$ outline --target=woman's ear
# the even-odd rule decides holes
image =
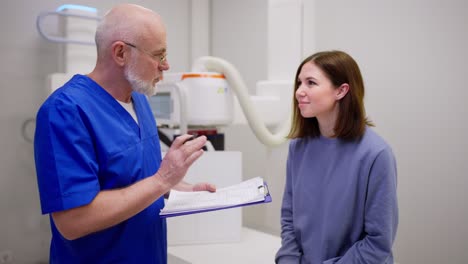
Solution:
[[[335,91],[335,98],[336,100],[340,100],[348,93],[349,89],[349,85],[346,83],[342,83]]]

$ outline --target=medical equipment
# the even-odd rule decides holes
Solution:
[[[165,74],[163,80],[157,84],[157,94],[149,98],[150,103],[158,123],[171,126],[180,125],[182,133],[186,133],[187,125],[196,126],[227,125],[231,123],[233,118],[233,97],[224,76],[222,74],[210,72],[192,72],[188,73]]]
[[[36,27],[40,35],[44,38],[52,42],[61,43],[72,44],[87,45],[94,46],[95,44],[93,39],[84,40],[80,38],[76,38],[64,36],[61,37],[53,36],[43,30],[44,19],[49,16],[57,16],[70,19],[71,18],[79,18],[80,28],[74,30],[75,35],[81,29],[84,22],[83,20],[90,20],[94,22],[99,21],[101,18],[97,14],[97,9],[91,7],[79,5],[66,4],[58,7],[55,11],[49,11],[41,12],[38,16],[36,20]],[[64,29],[64,34],[70,33],[70,30]]]
[[[180,129],[180,135],[188,132],[190,127],[196,128],[205,127],[220,127],[229,125],[235,120],[234,116],[244,114],[251,128],[259,141],[268,146],[277,146],[286,141],[286,137],[290,127],[290,115],[292,91],[292,83],[283,81],[259,83],[257,91],[263,91],[263,96],[250,96],[244,83],[237,69],[230,63],[220,58],[212,57],[202,57],[194,63],[193,72],[172,74],[165,75],[163,80],[158,86],[156,94],[149,99],[158,124]],[[271,133],[266,126],[278,126],[283,123],[277,133]],[[235,106],[238,102],[241,108],[242,114]]]
[[[66,74],[58,73],[57,80],[69,79],[70,75],[77,73],[85,74],[91,71],[95,65],[97,54],[94,39],[97,25],[101,18],[97,9],[92,7],[77,5],[63,5],[58,7],[55,11],[45,11],[40,13],[36,20],[36,24],[37,30],[41,37],[51,42],[63,44],[58,46],[59,50],[58,62],[59,66],[59,72],[63,72]],[[45,29],[45,25],[49,25],[55,17],[58,24],[56,32],[49,28]],[[54,83],[54,80],[49,80],[49,82]],[[59,86],[51,86],[56,88],[61,87]],[[65,77],[59,76],[64,75]]]

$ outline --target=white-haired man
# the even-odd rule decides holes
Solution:
[[[183,135],[177,138],[162,161],[156,124],[146,97],[155,93],[155,86],[169,66],[166,56],[166,30],[160,16],[151,10],[136,5],[120,4],[111,9],[99,24],[96,33],[96,41],[98,58],[94,70],[86,75],[77,74],[48,98],[38,111],[34,150],[42,212],[50,215],[52,234],[49,263],[167,263],[166,222],[158,216],[164,204],[163,196],[173,189],[192,191],[204,190],[215,191],[215,186],[207,183],[192,185],[184,182],[183,178],[191,164],[202,155],[206,137],[199,137],[190,141],[191,135]]]

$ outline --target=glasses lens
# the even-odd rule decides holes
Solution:
[[[165,63],[167,60],[167,54],[164,54],[160,55],[160,63]]]

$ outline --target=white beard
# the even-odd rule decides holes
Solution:
[[[156,85],[154,85],[150,82],[145,81],[141,79],[135,74],[136,60],[132,59],[130,63],[124,70],[124,75],[127,80],[130,84],[132,88],[133,91],[144,94],[149,97],[153,96],[155,94],[156,90]]]

